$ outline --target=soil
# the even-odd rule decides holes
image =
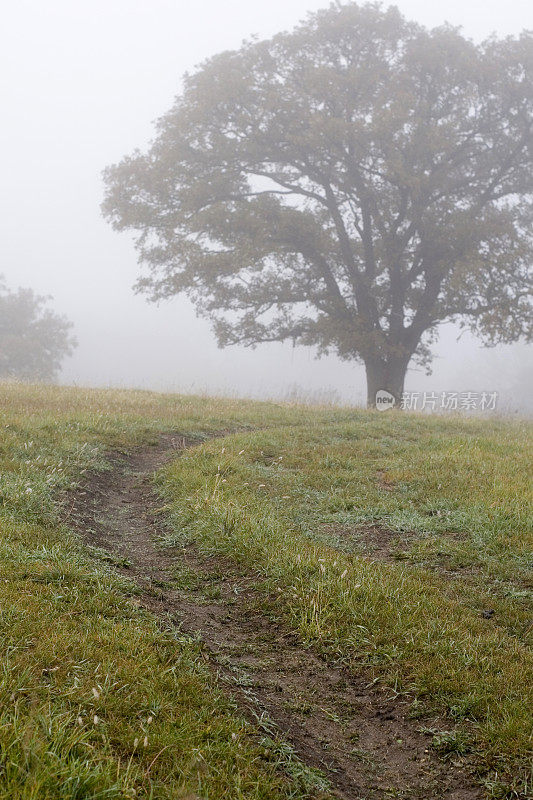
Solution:
[[[182,437],[165,435],[158,443],[127,455],[111,454],[112,470],[86,475],[85,484],[70,496],[68,521],[90,546],[105,549],[116,565],[116,569],[136,581],[140,592],[135,601],[181,631],[201,639],[210,664],[223,691],[235,699],[244,715],[252,722],[289,743],[304,764],[322,771],[330,783],[333,796],[349,800],[384,800],[391,797],[424,800],[474,800],[483,796],[467,760],[458,756],[442,761],[431,746],[431,736],[421,731],[421,726],[441,730],[452,727],[441,719],[412,719],[410,700],[369,684],[368,674],[353,674],[302,645],[280,620],[265,611],[257,586],[260,576],[243,573],[238,564],[200,554],[193,544],[175,548],[161,547],[156,538],[165,532],[165,520],[152,484],[153,472],[189,444]]]

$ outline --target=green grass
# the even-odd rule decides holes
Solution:
[[[531,753],[533,664],[531,649],[531,566],[530,428],[526,424],[353,412],[351,422],[305,424],[236,435],[191,450],[165,470],[161,487],[173,504],[176,533],[169,540],[192,536],[206,552],[223,554],[262,574],[265,607],[283,615],[301,638],[355,669],[366,667],[374,678],[416,699],[415,709],[445,713],[458,727],[455,737],[472,739],[480,768],[505,776],[508,790],[493,782],[493,797],[513,789],[528,792],[528,766]],[[406,548],[399,559],[382,560],[365,551],[363,535],[369,524],[385,526],[401,537],[409,530]],[[496,612],[487,620],[482,613]]]
[[[307,797],[322,780],[302,767],[286,745],[261,732],[257,735],[220,691],[207,668],[204,656],[196,641],[160,629],[152,617],[135,607],[135,587],[93,559],[60,521],[58,499],[88,469],[105,468],[105,448],[126,448],[154,438],[155,431],[173,429],[196,437],[215,430],[250,427],[259,412],[285,424],[296,412],[274,406],[165,396],[139,392],[104,392],[9,385],[1,386],[0,443],[0,792],[1,800],[128,798],[204,798],[281,799]]]
[[[134,604],[135,588],[87,552],[59,519],[60,499],[87,469],[104,468],[106,448],[130,448],[170,429],[197,440],[199,444],[159,474],[159,485],[171,507],[174,530],[169,539],[193,538],[204,551],[225,554],[262,577],[256,590],[266,612],[282,616],[303,641],[413,698],[413,716],[435,709],[447,715],[456,728],[450,733],[434,732],[434,748],[446,758],[469,750],[483,766],[492,798],[528,794],[526,770],[531,741],[531,634],[530,426],[518,422],[462,420],[178,396],[132,391],[95,391],[9,384],[1,386],[0,443],[0,800],[40,798],[304,798],[321,780],[304,770],[285,743],[253,731],[213,682],[198,643],[162,629]],[[385,563],[366,547],[369,523],[390,529],[399,540]],[[206,441],[211,434],[223,432],[225,437]],[[481,615],[486,608],[495,612],[488,620]]]

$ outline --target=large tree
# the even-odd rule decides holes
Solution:
[[[403,18],[396,8],[337,3],[310,17],[292,32],[244,44],[240,50],[216,55],[186,77],[173,109],[158,122],[157,136],[147,153],[137,152],[107,170],[104,212],[117,229],[135,229],[140,260],[147,268],[137,286],[155,300],[186,291],[200,312],[212,319],[220,345],[290,340],[365,362],[370,405],[381,388],[399,397],[410,360],[427,366],[431,359],[430,347],[440,323],[451,320],[470,327],[487,345],[512,342],[529,333],[528,271],[533,250],[531,231],[533,179],[533,36],[525,32],[517,38],[491,39],[478,46],[447,25],[430,31]]]
[[[15,378],[24,380],[49,381],[55,378],[60,368],[63,358],[71,353],[76,343],[71,334],[72,323],[46,307],[48,298],[37,295],[30,289],[21,288],[15,291],[8,291],[0,275],[0,378]]]

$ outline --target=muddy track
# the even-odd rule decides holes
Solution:
[[[422,723],[409,717],[410,703],[368,685],[368,677],[353,675],[298,644],[295,636],[274,618],[263,611],[256,586],[257,576],[242,573],[237,565],[201,556],[192,545],[172,549],[159,547],[155,537],[164,531],[164,520],[155,512],[162,503],[153,492],[151,478],[154,471],[188,444],[179,437],[164,436],[158,444],[127,455],[112,455],[113,471],[87,475],[84,486],[70,497],[69,521],[89,545],[105,549],[120,565],[117,569],[139,583],[141,605],[188,634],[200,637],[223,690],[234,698],[246,717],[287,740],[304,763],[325,773],[336,797],[352,800],[384,800],[391,797],[424,800],[472,800],[483,797],[468,765],[462,759],[440,760],[430,748],[431,737],[418,730]],[[422,721],[427,728],[451,727],[435,719]]]

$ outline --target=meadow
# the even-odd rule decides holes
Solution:
[[[104,475],[114,466],[108,455],[149,445],[168,431],[185,438],[190,446],[153,476],[167,524],[157,543],[170,553],[192,544],[201,556],[226,560],[254,578],[255,599],[264,614],[290,630],[300,644],[408,702],[417,726],[435,714],[447,724],[431,732],[430,744],[440,759],[469,759],[486,798],[531,797],[532,669],[531,425],[525,421],[432,416],[113,390],[94,390],[2,384],[0,412],[0,613],[2,664],[0,683],[0,798],[274,798],[329,797],[328,785],[287,746],[250,723],[207,665],[202,641],[163,624],[136,602],[138,587],[101,554],[87,547],[69,523],[69,496],[94,471]],[[188,585],[176,562],[176,581]]]

